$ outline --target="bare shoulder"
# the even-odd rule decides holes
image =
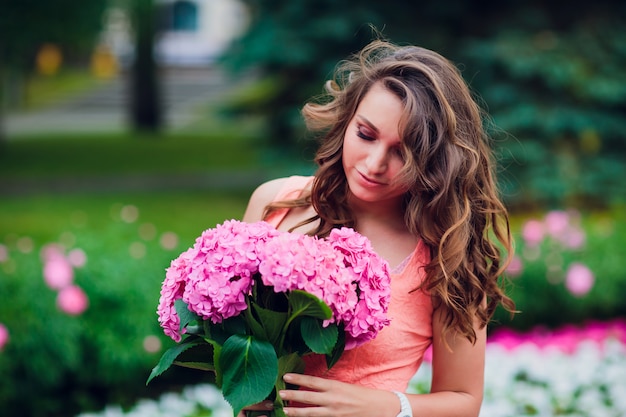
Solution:
[[[243,217],[243,221],[248,222],[253,222],[261,220],[266,206],[275,199],[279,192],[285,184],[288,178],[278,178],[266,182],[258,186],[253,192],[250,198],[245,212]]]

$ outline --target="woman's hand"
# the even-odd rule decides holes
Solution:
[[[303,390],[283,390],[278,393],[284,401],[301,404],[305,407],[294,407],[284,406],[284,412],[291,417],[321,416],[338,417],[395,417],[400,411],[400,404],[398,398],[392,392],[372,389],[356,385],[299,374],[286,374],[284,378],[285,382],[300,386]]]

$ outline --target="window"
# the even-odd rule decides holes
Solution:
[[[178,31],[196,31],[198,28],[198,6],[190,1],[184,0],[174,1],[172,7],[171,30]]]

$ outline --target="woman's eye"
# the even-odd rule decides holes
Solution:
[[[360,128],[357,128],[357,133],[356,133],[358,137],[364,140],[370,141],[374,140],[374,138],[366,133]]]

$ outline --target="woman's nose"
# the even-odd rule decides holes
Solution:
[[[369,152],[367,160],[367,167],[370,173],[381,173],[385,171],[387,167],[387,153],[385,149],[381,146],[376,146]]]

